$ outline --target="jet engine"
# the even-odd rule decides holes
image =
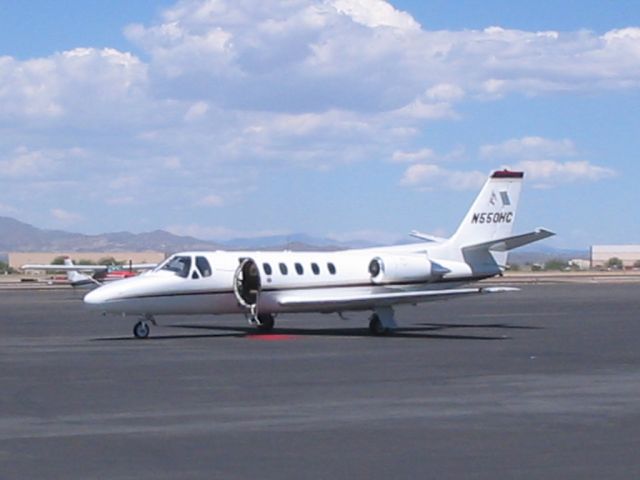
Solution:
[[[400,255],[390,254],[373,258],[369,264],[369,272],[373,283],[378,284],[383,284],[399,282],[427,282],[435,277],[431,263],[424,254],[408,254]]]

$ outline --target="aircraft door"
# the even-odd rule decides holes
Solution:
[[[252,315],[257,315],[257,307],[261,286],[260,272],[257,265],[253,259],[245,258],[241,262],[236,271],[234,277],[234,292],[239,304],[244,307],[251,310]]]

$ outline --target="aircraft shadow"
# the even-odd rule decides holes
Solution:
[[[152,334],[143,341],[160,341],[165,340],[186,339],[209,338],[242,338],[247,335],[243,333],[223,333],[201,334],[162,335],[153,335],[153,331]],[[108,337],[91,339],[90,341],[97,342],[129,341],[142,341],[131,335],[130,336]],[[168,326],[159,326],[153,330],[157,331]],[[224,330],[230,330],[229,328]]]
[[[374,338],[367,328],[304,328],[276,327],[270,332],[261,332],[250,326],[238,327],[180,324],[166,326],[172,328],[225,332],[236,332],[231,334],[216,334],[212,336],[263,337],[282,335],[298,337],[361,337]],[[510,337],[499,335],[475,335],[435,333],[444,330],[445,326],[400,327],[391,334],[380,338],[409,338],[475,340],[504,340]]]
[[[502,329],[511,329],[534,330],[538,330],[543,329],[543,327],[522,325],[511,325],[502,323],[488,324],[480,324],[440,323],[420,323],[419,325],[435,329],[454,329],[459,328]]]
[[[270,332],[262,332],[251,326],[229,326],[190,324],[159,325],[155,331],[166,329],[181,329],[210,332],[212,333],[204,333],[165,335],[151,335],[146,341],[157,341],[183,339],[208,338],[261,338],[268,339],[271,335],[275,340],[278,336],[305,337],[361,337],[374,338],[367,328],[275,328]],[[391,335],[383,336],[378,338],[389,338],[459,340],[507,340],[512,338],[506,335],[491,335],[461,334],[443,333],[448,330],[473,329],[487,329],[508,330],[512,329],[533,330],[541,329],[541,327],[518,325],[511,325],[502,323],[496,324],[423,323],[410,327],[399,327]],[[92,341],[140,341],[132,336],[121,337],[99,338]]]

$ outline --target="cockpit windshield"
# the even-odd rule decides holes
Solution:
[[[178,255],[171,257],[164,263],[157,268],[156,271],[167,270],[175,273],[179,276],[184,278],[188,277],[191,267],[192,260],[190,256],[185,256]]]

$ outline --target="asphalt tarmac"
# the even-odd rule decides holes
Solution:
[[[147,340],[134,340],[130,334],[135,319],[101,316],[82,307],[81,296],[70,291],[0,291],[0,479],[318,479],[407,479],[426,478],[449,479],[628,479],[640,477],[640,285],[583,285],[524,286],[521,292],[455,300],[396,309],[400,331],[391,338],[370,338],[365,314],[356,314],[346,321],[326,315],[279,316],[273,335],[255,335],[240,317],[165,317]]]

